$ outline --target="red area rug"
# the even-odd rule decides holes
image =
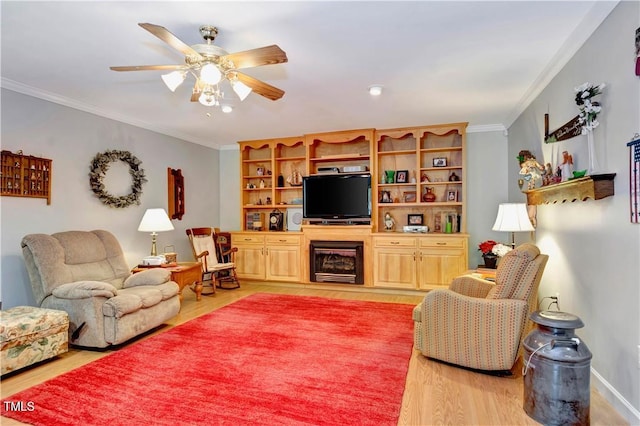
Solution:
[[[411,305],[357,301],[260,293],[253,295],[155,336],[123,348],[101,359],[9,397],[3,401],[22,402],[23,411],[7,411],[8,404],[2,403],[2,415],[36,425],[123,425],[142,424],[165,425],[259,424],[268,425],[397,425],[412,345]]]

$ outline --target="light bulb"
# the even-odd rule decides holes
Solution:
[[[208,63],[201,68],[200,75],[200,79],[209,85],[214,85],[218,83],[221,79],[221,73],[219,69],[214,64]]]

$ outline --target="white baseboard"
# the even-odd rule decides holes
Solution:
[[[629,424],[635,426],[640,425],[640,411],[632,406],[632,404],[627,400],[608,382],[592,367],[591,369],[591,373],[593,380],[593,385],[608,402],[612,405],[615,410],[629,422]]]

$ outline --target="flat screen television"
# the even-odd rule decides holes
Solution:
[[[371,216],[371,179],[370,174],[320,174],[303,177],[303,217],[311,222],[343,222],[366,223],[370,222]]]

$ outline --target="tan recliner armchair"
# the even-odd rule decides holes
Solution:
[[[70,343],[84,347],[101,348],[122,343],[158,326],[175,316],[180,311],[179,289],[177,283],[170,281],[171,273],[163,268],[152,268],[132,275],[126,263],[122,249],[114,235],[104,230],[89,231],[70,231],[53,234],[31,234],[24,237],[21,245],[35,300],[41,307],[65,311],[69,314]]]
[[[431,290],[413,311],[414,329],[414,346],[425,356],[462,366],[482,370],[511,370],[517,359],[522,341],[532,326],[529,315],[537,309],[537,296],[538,288],[548,256],[541,253],[534,244],[523,244],[505,255],[498,265],[495,283],[468,275],[455,278],[448,289]]]

